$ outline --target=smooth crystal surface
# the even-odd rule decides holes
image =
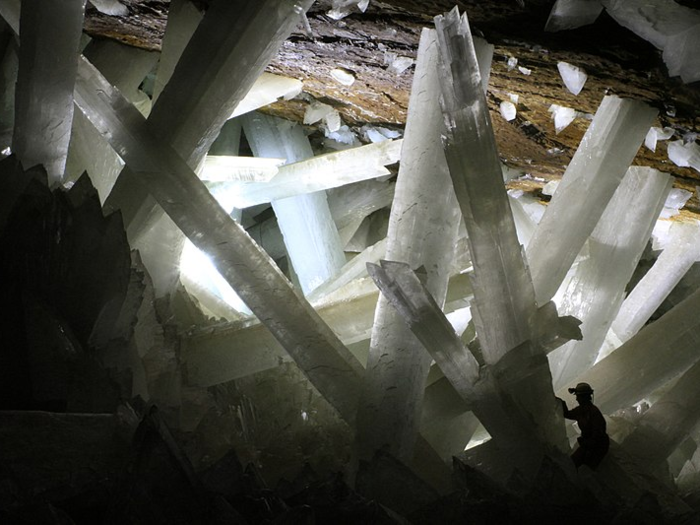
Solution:
[[[20,23],[21,39],[16,94],[15,121],[12,148],[27,169],[41,163],[47,170],[51,186],[61,184],[63,180],[70,138],[73,115],[73,91],[76,77],[78,52],[84,17],[85,1],[57,2],[50,0],[23,0]]]
[[[549,354],[555,390],[562,388],[568,382],[582,373],[594,363],[612,321],[623,300],[625,287],[638,263],[673,182],[670,176],[649,168],[630,168],[588,240],[588,257],[577,265],[560,297],[554,296],[561,314],[571,315],[581,320],[582,340],[568,343],[559,349]]]
[[[640,102],[607,96],[603,100],[591,124],[566,170],[558,188],[527,247],[527,257],[539,305],[553,297],[578,253],[595,226],[638,150],[656,114],[655,110]]]
[[[421,38],[403,145],[401,163],[390,217],[386,253],[387,259],[408,263],[413,269],[423,265],[427,271],[427,285],[439,305],[444,302],[451,261],[459,223],[459,212],[449,178],[440,141],[441,115],[438,104],[439,90],[436,73],[437,43],[434,31],[423,30]],[[376,311],[362,401],[358,416],[358,440],[361,454],[371,454],[385,445],[399,458],[411,457],[417,429],[425,382],[431,359],[420,343],[401,320],[399,315],[384,299],[380,299]]]
[[[283,235],[286,248],[303,291],[307,294],[324,282],[335,276],[345,262],[345,258],[338,233],[330,213],[325,192],[315,192],[271,201],[281,231]],[[310,144],[301,127],[291,122],[260,114],[254,114],[243,117],[243,129],[254,154],[259,157],[284,158],[287,164],[313,157],[313,152]]]
[[[545,26],[545,31],[549,31],[553,32],[581,27],[585,25],[592,24],[598,17],[603,9],[600,0],[557,0],[553,6]]]
[[[637,284],[625,299],[612,325],[611,329],[623,343],[636,334],[644,325],[689,269],[694,262],[700,260],[700,225],[696,222],[687,223],[681,222],[674,222],[670,230],[671,238],[667,246],[659,256],[652,267]]]

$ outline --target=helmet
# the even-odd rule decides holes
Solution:
[[[593,391],[592,387],[587,383],[582,382],[577,384],[575,388],[568,388],[569,393],[577,395],[592,395]]]

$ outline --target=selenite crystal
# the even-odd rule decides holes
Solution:
[[[552,8],[545,26],[545,31],[549,31],[553,32],[581,27],[593,23],[598,17],[603,9],[600,0],[557,0]]]
[[[84,17],[85,1],[59,2],[48,0],[23,0],[20,23],[21,39],[16,95],[15,121],[12,148],[27,169],[41,163],[47,170],[51,185],[60,185],[63,181],[73,116],[73,91],[76,77],[78,52]]]
[[[672,184],[671,176],[649,168],[636,168],[630,168],[588,240],[588,257],[577,265],[560,297],[555,297],[560,313],[574,316],[582,321],[583,340],[569,343],[549,355],[555,390],[561,389],[568,382],[582,373],[594,363],[609,327],[622,302],[626,284],[629,280],[643,252]],[[619,228],[622,221],[626,224],[626,228]]]
[[[438,104],[439,90],[436,71],[437,51],[436,37],[434,31],[424,30],[421,37],[403,144],[402,157],[389,223],[386,258],[405,262],[414,267],[425,266],[428,286],[439,305],[444,302],[451,261],[459,223],[459,213],[440,142],[441,115]],[[399,314],[381,297],[376,312],[362,398],[358,415],[357,438],[361,455],[371,455],[386,444],[399,459],[411,457],[419,421],[420,406],[431,359],[420,343],[400,320]]]
[[[284,238],[286,248],[304,294],[308,294],[319,285],[335,276],[345,262],[345,258],[338,233],[330,213],[325,193],[321,191],[272,201],[272,205]],[[260,114],[254,114],[243,117],[243,129],[254,154],[259,157],[285,158],[286,163],[292,163],[313,157],[312,148],[301,126],[288,121]]]
[[[527,248],[527,257],[539,305],[553,297],[586,240],[591,233],[637,152],[656,114],[655,110],[640,102],[607,96],[603,100],[593,120],[565,172],[557,192],[552,199]]]

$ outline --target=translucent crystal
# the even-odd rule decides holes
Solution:
[[[390,173],[384,166],[398,162],[402,144],[402,140],[388,141],[373,144],[298,161],[280,167],[277,175],[267,182],[237,183],[232,199],[236,207],[244,208],[271,201],[337,187],[369,179],[385,176]]]
[[[351,73],[343,69],[335,68],[330,71],[331,77],[339,83],[345,86],[350,86],[354,84],[355,80],[355,76]]]
[[[285,163],[287,159],[247,157],[208,155],[205,160],[203,168],[200,176],[202,180],[215,182],[228,181],[267,182],[279,173],[279,167]]]
[[[441,116],[438,103],[439,91],[436,75],[437,50],[435,32],[422,30],[414,83],[412,87],[400,169],[390,218],[386,258],[409,263],[413,267],[424,265],[428,272],[428,286],[439,305],[444,301],[455,239],[457,234],[459,212],[449,179],[440,142]],[[377,306],[363,394],[358,417],[358,437],[361,453],[371,455],[386,444],[397,457],[411,457],[419,419],[419,410],[431,358],[400,319],[398,314],[383,298]]]
[[[667,140],[673,136],[675,132],[673,128],[665,128],[651,127],[645,138],[645,145],[649,150],[654,151],[656,150],[656,145],[659,140]]]
[[[668,156],[671,161],[678,166],[683,167],[693,167],[696,171],[700,172],[700,145],[693,142],[686,144],[681,140],[677,140],[668,144]]]
[[[517,111],[516,107],[512,102],[508,101],[504,101],[500,103],[499,109],[502,116],[506,121],[513,121],[516,117]]]
[[[657,111],[640,102],[610,97],[605,97],[566,171],[559,186],[527,248],[527,256],[539,304],[543,304],[554,295],[584,243],[594,228],[639,148]]]
[[[583,88],[587,79],[587,75],[583,69],[565,62],[558,62],[557,66],[560,74],[565,85],[570,92],[575,95],[579,94]]]
[[[607,11],[620,25],[629,29],[663,51],[663,59],[671,76],[680,76],[684,83],[688,83],[700,80],[700,55],[696,52],[700,46],[700,13],[695,9],[680,5],[672,0],[658,0],[652,3],[642,0],[601,0]]]
[[[588,258],[579,263],[571,276],[567,287],[555,297],[560,313],[574,316],[582,321],[583,340],[568,343],[548,356],[552,367],[555,389],[562,388],[568,382],[579,375],[594,363],[612,321],[622,303],[625,287],[638,263],[672,184],[671,176],[649,168],[630,168],[588,240]],[[621,229],[620,224],[624,221],[626,227]]]
[[[700,317],[696,315],[700,304],[700,289],[680,303],[656,321],[646,326],[619,348],[570,383],[569,386],[582,381],[591,384],[595,390],[595,403],[605,415],[620,409],[632,406],[685,371],[699,360],[697,349],[700,344]],[[567,390],[561,389],[558,395],[565,396]]]
[[[129,11],[127,7],[118,0],[89,0],[92,5],[100,12],[107,15],[112,16],[124,16],[128,15]]]
[[[549,108],[549,112],[552,113],[552,117],[554,121],[556,135],[557,134],[564,130],[570,124],[574,121],[577,115],[576,111],[572,108],[560,106],[553,103]]]
[[[232,118],[258,109],[275,102],[281,98],[288,100],[293,98],[301,93],[303,86],[302,82],[296,79],[268,73],[263,73],[255,82],[249,91],[243,99],[236,107],[231,116]]]
[[[26,168],[41,164],[47,169],[51,186],[63,183],[73,116],[73,94],[77,65],[77,58],[84,17],[85,0],[73,2],[66,5],[49,0],[24,0],[22,4],[20,27],[22,33],[19,54],[19,66],[16,91],[15,124],[12,145],[12,149],[18,156]]]
[[[654,312],[686,273],[692,264],[700,259],[700,225],[696,222],[687,223],[674,222],[670,231],[671,238],[666,247],[659,256],[652,267],[631,291],[623,303],[612,325],[612,330],[621,341],[625,342],[637,333],[651,317]]]
[[[89,63],[83,60],[80,64],[76,92],[76,102],[120,154],[167,213],[172,217],[198,248],[209,254],[216,267],[251,309],[278,339],[311,381],[342,416],[351,422],[355,416],[361,366],[308,304],[296,294],[293,288],[270,260],[219,205],[192,171],[173,150],[154,137],[147,122]]]
[[[549,17],[545,26],[545,31],[552,31],[552,32],[576,28],[593,23],[597,18],[603,9],[600,0],[557,0],[552,8]]]

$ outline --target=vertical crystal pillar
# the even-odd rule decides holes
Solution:
[[[630,169],[615,193],[588,241],[589,257],[578,264],[558,304],[560,313],[574,316],[581,320],[582,340],[570,342],[549,354],[555,390],[560,388],[591,366],[595,361],[606,334],[624,296],[625,287],[635,269],[672,185],[672,177],[653,169],[634,167]]]
[[[273,201],[272,205],[284,238],[286,248],[305,296],[321,284],[335,276],[345,263],[345,257],[336,226],[331,216],[325,192],[321,191]],[[313,151],[302,127],[288,121],[259,114],[249,114],[242,117],[244,131],[255,156],[273,158],[285,158],[287,163],[293,163],[313,157]]]
[[[638,332],[690,268],[694,262],[700,260],[700,223],[696,222],[689,223],[679,222],[674,222],[671,227],[671,239],[668,245],[657,259],[652,267],[632,290],[623,303],[612,325],[612,330],[623,343]]]
[[[73,93],[76,75],[78,52],[84,17],[85,0],[23,0],[20,21],[21,39],[16,97],[15,122],[12,148],[26,168],[39,164],[45,167],[49,176],[50,186],[62,184],[70,138],[73,113]]]
[[[500,388],[514,399],[523,414],[539,421],[538,432],[542,442],[560,446],[564,443],[564,428],[552,396],[551,377],[546,357],[534,334],[537,310],[533,285],[518,238],[503,179],[487,103],[483,90],[473,42],[467,18],[455,8],[450,13],[434,18],[439,40],[440,63],[439,72],[444,120],[444,150],[455,191],[465,222],[474,274],[471,280],[474,293],[472,312],[485,363],[490,365]]]
[[[413,268],[424,266],[427,272],[427,285],[439,306],[444,302],[451,261],[459,223],[459,212],[450,182],[440,141],[441,115],[438,103],[439,91],[436,72],[437,46],[435,31],[424,29],[421,36],[415,75],[411,92],[401,162],[389,224],[386,258],[407,263]],[[357,438],[360,455],[370,455],[387,444],[390,452],[401,459],[411,458],[420,419],[420,409],[431,357],[384,298],[380,297],[376,312],[362,398],[358,416]]]
[[[642,102],[607,96],[603,100],[567,169],[527,248],[527,257],[537,297],[538,304],[542,305],[553,297],[586,240],[590,235],[641,145],[657,112]]]

